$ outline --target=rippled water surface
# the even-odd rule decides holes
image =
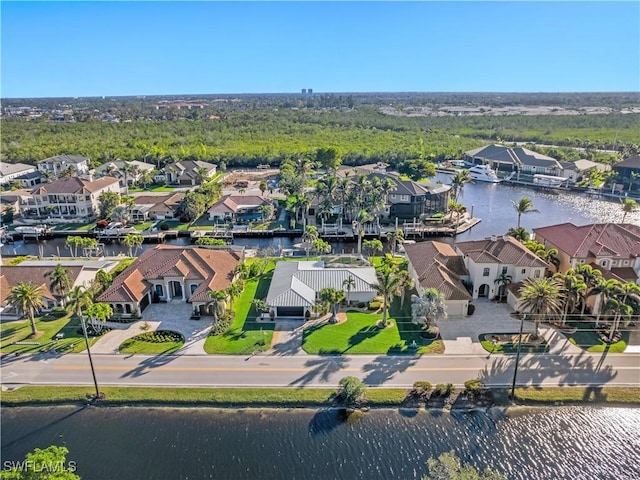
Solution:
[[[17,460],[35,447],[63,444],[70,450],[69,460],[75,460],[82,479],[408,479],[422,478],[427,472],[425,460],[452,449],[464,460],[480,468],[491,467],[514,479],[636,480],[640,470],[640,409],[592,408],[573,407],[517,410],[506,414],[500,409],[474,414],[385,410],[374,410],[353,421],[344,421],[336,411],[296,410],[256,410],[234,411],[210,409],[76,408],[75,407],[4,409],[2,413],[2,461]]]

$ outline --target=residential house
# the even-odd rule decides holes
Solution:
[[[97,177],[110,176],[120,179],[121,187],[125,187],[125,177],[124,168],[127,163],[130,167],[134,167],[134,172],[127,174],[126,182],[131,185],[138,183],[145,172],[153,172],[155,169],[154,165],[138,161],[110,161],[96,168],[95,173]]]
[[[530,175],[539,174],[558,176],[562,174],[563,168],[559,161],[553,158],[522,147],[507,147],[500,145],[494,144],[469,151],[465,153],[465,161],[475,164],[487,164],[497,171],[504,171],[506,172],[517,171],[521,173]]]
[[[588,264],[621,281],[640,284],[640,226],[629,224],[603,223],[578,226],[568,222],[566,223],[533,229],[535,240],[543,244],[547,249],[554,248],[558,249],[559,269],[562,273],[583,264]]]
[[[167,165],[159,172],[154,177],[155,181],[171,185],[192,186],[200,185],[202,181],[210,178],[214,176],[216,172],[216,165],[206,162],[200,161],[184,160]],[[199,169],[203,169],[201,174]]]
[[[409,263],[408,270],[413,279],[418,295],[422,295],[427,288],[435,288],[444,295],[449,317],[457,317],[467,315],[469,304],[472,298],[464,283],[469,280],[469,273],[464,263],[462,256],[458,255],[450,245],[435,241],[428,241],[412,244],[408,244],[404,247]]]
[[[161,220],[176,218],[179,206],[184,196],[184,192],[177,192],[171,194],[154,196],[148,195],[138,196],[134,197],[134,203],[130,209],[131,215],[131,220],[136,221]]]
[[[73,287],[79,286],[88,287],[94,279],[96,274],[100,270],[110,271],[117,266],[118,261],[82,261],[66,260],[54,261],[28,260],[14,266],[8,265],[3,266],[0,272],[0,311],[3,317],[16,315],[16,308],[6,302],[12,288],[21,282],[29,283],[42,288],[42,297],[46,306],[45,310],[59,305],[59,299],[50,289],[50,280],[46,277],[47,273],[53,271],[58,264],[62,265],[68,272]]]
[[[90,168],[90,158],[86,157],[65,154],[56,156],[37,162],[37,169],[45,175],[50,175],[56,178],[60,177],[65,171],[71,171],[75,175],[81,175],[87,173]]]
[[[613,165],[612,170],[617,173],[620,180],[633,180],[636,185],[640,185],[640,155],[635,155],[624,159],[624,160]]]
[[[28,201],[32,195],[30,190],[22,189],[15,190],[0,192],[0,213],[5,214],[9,209],[15,215],[20,214],[20,206]]]
[[[74,177],[64,177],[47,184],[43,184],[32,191],[32,198],[20,206],[22,215],[27,218],[31,217],[42,218],[50,217],[51,222],[57,219],[66,220],[91,221],[95,218],[99,208],[98,199],[103,192],[112,192],[121,193],[118,179],[111,177],[103,177],[94,181],[90,181]]]
[[[235,273],[238,265],[244,258],[243,250],[230,250],[210,249],[202,247],[183,247],[164,245],[159,245],[154,248],[144,251],[130,266],[117,276],[110,287],[98,297],[98,301],[110,304],[116,314],[131,315],[143,311],[151,303],[174,301],[190,303],[195,311],[205,314],[209,312],[209,292],[225,290],[236,278]]]
[[[572,162],[560,162],[563,169],[558,175],[568,179],[571,183],[575,183],[581,180],[585,173],[592,170],[598,170],[604,172],[611,170],[609,165],[599,163],[584,159],[582,159]]]
[[[498,278],[502,275],[509,276],[512,284],[517,284],[529,278],[541,278],[545,275],[548,264],[533,253],[512,237],[506,235],[501,237],[492,237],[480,240],[462,242],[456,243],[456,251],[463,256],[464,263],[469,273],[469,281],[472,286],[472,297],[476,299],[482,297],[492,299],[499,295],[501,286]],[[516,298],[508,298],[509,303],[515,308]]]
[[[44,179],[40,171],[34,171],[32,172],[26,173],[19,176],[14,179],[14,182],[18,184],[23,188],[32,188],[42,183]]]
[[[273,204],[270,199],[259,195],[232,195],[226,195],[219,199],[208,211],[210,220],[225,222],[225,221],[240,222],[245,222],[262,218],[263,216],[260,210],[260,206]]]
[[[354,279],[355,285],[349,293],[349,300],[353,302],[368,302],[374,299],[377,293],[376,289],[373,285],[378,284],[374,267],[335,267],[327,265],[322,261],[309,261],[293,262],[283,261],[277,263],[266,299],[271,313],[276,317],[292,317],[301,319],[310,317],[313,307],[319,299],[320,292],[325,288],[332,288],[344,290],[343,282],[350,277]]]
[[[2,161],[0,164],[0,186],[5,185],[9,185],[15,180],[19,177],[28,174],[35,172],[37,170],[34,166],[21,163],[9,163]]]

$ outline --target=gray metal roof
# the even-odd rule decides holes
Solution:
[[[335,268],[331,267],[325,268],[323,262],[313,262],[309,261],[295,262],[283,261],[277,263],[266,299],[267,304],[271,306],[311,306],[315,303],[316,293],[325,288],[343,289],[342,284],[349,276],[355,280],[355,286],[350,292],[374,292],[375,288],[370,285],[377,283],[374,267],[341,267]]]

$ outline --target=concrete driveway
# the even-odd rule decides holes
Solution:
[[[199,320],[191,320],[192,305],[187,302],[176,302],[152,304],[147,307],[142,315],[142,320],[132,323],[126,328],[113,330],[105,335],[92,346],[92,352],[100,354],[110,354],[119,353],[119,346],[126,340],[146,331],[169,330],[181,333],[185,339],[185,345],[177,353],[186,354],[206,355],[204,348],[204,343],[211,327],[211,320],[206,318]],[[142,330],[146,323],[149,329]]]

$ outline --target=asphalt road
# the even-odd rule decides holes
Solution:
[[[402,356],[381,356],[369,355],[347,356],[197,356],[93,355],[99,385],[159,386],[230,386],[234,387],[249,386],[335,387],[342,377],[349,375],[360,377],[368,386],[409,387],[417,380],[425,380],[433,383],[452,383],[458,386],[470,379],[479,378],[488,386],[507,386],[511,384],[515,362],[515,355],[495,355],[488,358],[484,355]],[[517,385],[557,386],[562,385],[585,385],[640,386],[640,354],[592,354],[582,353],[575,355],[523,355],[520,360]],[[38,354],[34,355],[7,356],[1,361],[0,376],[3,386],[32,384],[41,385],[90,385],[92,381],[87,354]]]

